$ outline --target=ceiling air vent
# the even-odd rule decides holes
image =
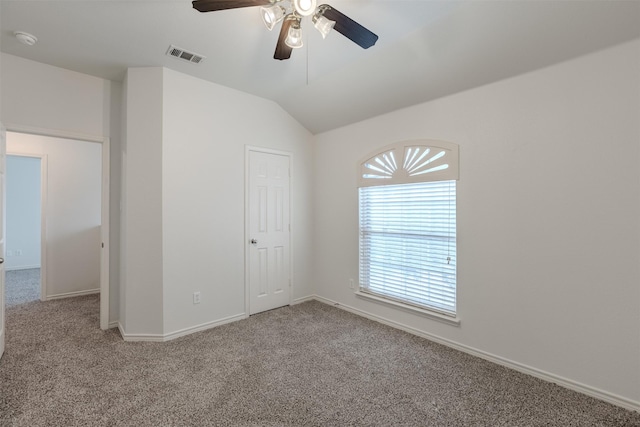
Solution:
[[[176,46],[170,45],[170,46],[166,54],[186,61],[197,64],[203,61],[206,58],[202,55],[187,51]]]

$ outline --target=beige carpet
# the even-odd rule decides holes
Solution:
[[[8,340],[6,353],[0,362],[0,426],[427,426],[640,426],[640,415],[493,364],[317,302],[311,302],[268,312],[234,323],[164,343],[124,343],[116,330],[103,332],[98,329],[99,301],[97,295],[71,299],[23,304],[7,309]]]
[[[6,305],[10,306],[22,304],[40,299],[40,267],[35,269],[13,270],[5,271],[5,297]]]

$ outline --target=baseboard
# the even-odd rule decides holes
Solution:
[[[165,334],[127,334],[121,324],[118,321],[118,328],[122,336],[125,341],[138,341],[161,342],[169,341],[183,336],[202,331],[226,324],[241,320],[246,318],[244,313],[213,321]]]
[[[119,325],[119,321],[110,321],[108,325],[108,329],[117,328]]]
[[[30,265],[26,266],[19,266],[9,267],[5,267],[5,271],[14,271],[32,269],[39,269],[42,267],[39,265]]]
[[[124,341],[136,342],[140,341],[159,342],[164,342],[163,335],[161,334],[129,334],[124,331],[122,324],[118,321],[118,329]]]
[[[209,329],[229,323],[245,319],[249,317],[244,313],[213,321],[180,330],[167,334],[127,334],[119,321],[114,321],[109,324],[109,328],[117,327],[124,341],[128,341],[133,342],[137,341],[158,342],[165,342],[187,335]],[[318,298],[316,295],[312,295],[299,298],[293,300],[292,305],[303,303],[308,301],[312,301]]]
[[[342,304],[314,294],[313,299],[369,319],[424,338],[466,353],[514,370],[558,385],[566,388],[624,408],[630,410],[640,412],[640,403],[624,397],[535,368],[468,346],[408,326],[359,309]]]
[[[221,319],[214,321],[208,322],[198,325],[180,330],[164,335],[164,341],[168,341],[174,339],[197,332],[203,331],[209,329],[229,323],[236,322],[234,321],[242,320],[246,318],[245,313],[235,315],[231,316]]]
[[[46,297],[45,301],[74,297],[89,295],[94,294],[98,294],[100,293],[100,289],[92,289],[90,290],[78,291],[58,294],[52,295]]]
[[[294,299],[291,305],[296,305],[302,303],[315,300],[316,299],[316,295],[312,295],[308,296]]]
[[[5,337],[4,328],[1,332],[0,330],[0,358],[3,353],[4,353],[5,343]]]

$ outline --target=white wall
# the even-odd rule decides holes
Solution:
[[[110,325],[116,325],[119,318],[120,298],[120,255],[121,245],[120,241],[121,235],[120,229],[121,211],[121,197],[122,151],[121,146],[123,129],[122,117],[123,103],[123,84],[119,82],[109,82],[109,99],[107,104],[110,108],[109,115],[110,170],[109,223],[109,299],[109,321]]]
[[[161,68],[134,68],[127,71],[125,100],[126,106],[125,135],[123,147],[124,158],[123,165],[122,194],[123,199],[121,223],[123,228],[121,241],[122,255],[122,288],[120,292],[122,315],[120,322],[122,329],[128,334],[153,336],[162,335],[163,310],[162,239],[162,125],[163,97],[162,93],[163,73]]]
[[[110,199],[111,211],[110,236],[110,321],[118,320],[119,266],[119,218],[120,187],[114,177],[120,177],[120,102],[121,84],[32,61],[11,55],[0,53],[0,73],[3,77],[0,81],[0,121],[10,130],[27,128],[40,130],[44,133],[50,132],[83,135],[94,138],[110,138],[111,160],[110,174],[112,178]]]
[[[41,230],[41,165],[39,157],[7,156],[6,161],[6,206],[5,211],[6,241],[5,270],[40,268],[41,256],[40,236]],[[17,251],[21,252],[20,256]]]
[[[169,70],[164,70],[163,175],[164,321],[165,333],[171,332],[244,313],[244,252],[246,244],[244,233],[245,145],[256,146],[290,152],[293,157],[292,187],[293,287],[294,299],[313,295],[311,271],[311,238],[313,215],[311,207],[311,134],[273,102]],[[196,306],[192,302],[193,291],[201,291],[202,302]]]
[[[102,149],[101,144],[41,136],[7,132],[7,153],[12,154],[18,153],[44,156],[47,165],[45,214],[46,218],[46,297],[53,297],[75,292],[99,290],[100,270],[101,183],[101,155]]]
[[[426,334],[567,380],[571,385],[640,409],[640,127],[638,123],[640,108],[640,41],[636,41],[528,74],[399,111],[315,136],[315,264],[316,290],[320,296]],[[356,183],[357,161],[372,150],[396,141],[426,137],[460,144],[460,179],[458,186],[458,313],[462,325],[454,327],[356,297],[348,287],[348,279],[358,277],[358,208]]]
[[[123,273],[122,328],[126,336],[136,336],[131,339],[160,338],[224,321],[230,317],[244,314],[244,188],[245,146],[250,145],[287,151],[293,154],[292,225],[294,261],[293,265],[294,299],[313,295],[311,271],[311,241],[313,213],[311,209],[311,135],[273,102],[169,70],[158,68],[129,69],[126,83],[126,136],[123,187],[124,200],[122,221]],[[202,302],[195,306],[191,300],[194,291],[201,291]]]
[[[121,152],[118,157],[120,162],[121,170],[119,177],[119,187],[120,199],[118,202],[118,210],[117,214],[119,227],[119,232],[118,239],[119,245],[118,276],[120,280],[118,292],[118,325],[126,325],[127,321],[126,316],[126,298],[125,294],[126,284],[126,271],[127,263],[126,238],[127,230],[125,218],[127,214],[126,202],[127,174],[126,150],[127,146],[127,104],[128,78],[126,74],[121,87],[122,107],[120,111],[120,143]]]
[[[44,129],[63,130],[93,136],[108,136],[110,119],[108,107],[110,81],[2,53],[2,122],[10,129],[12,125],[30,126]]]

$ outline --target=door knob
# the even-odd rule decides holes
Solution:
[[[0,258],[0,264],[3,264],[4,262],[4,258]]]
[[[251,244],[256,245],[258,243],[256,239],[251,239]]]

